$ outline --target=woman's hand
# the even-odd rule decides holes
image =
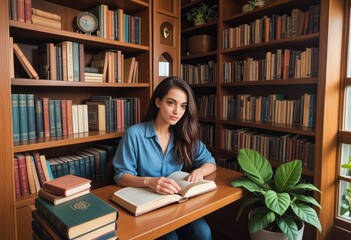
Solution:
[[[192,171],[189,175],[187,179],[187,181],[195,182],[202,181],[204,176],[201,169],[196,169]]]
[[[153,189],[157,193],[166,195],[167,194],[174,194],[178,193],[181,189],[177,183],[172,179],[170,179],[163,177],[155,178],[149,177],[145,177],[144,182],[144,184],[148,187]]]

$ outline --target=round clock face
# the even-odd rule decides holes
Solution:
[[[88,34],[92,33],[97,30],[98,26],[98,21],[97,19],[92,13],[88,12],[82,12],[77,16],[76,23],[77,28],[81,31]]]

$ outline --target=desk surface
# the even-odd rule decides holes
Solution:
[[[121,188],[115,185],[111,185],[94,190],[93,193],[113,206],[119,211],[119,217],[117,221],[117,235],[121,240],[134,239],[154,239],[178,228],[194,220],[204,216],[229,204],[243,197],[243,190],[231,187],[230,182],[235,178],[239,177],[240,173],[222,168],[218,166],[216,173],[209,175],[206,179],[214,180],[218,186],[218,189],[189,199],[185,202],[172,204],[153,211],[137,217],[135,217],[114,203],[110,200],[112,193]]]

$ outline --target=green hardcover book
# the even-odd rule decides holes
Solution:
[[[116,209],[104,201],[97,197],[91,193],[87,194],[56,206],[44,199],[39,197],[35,199],[35,206],[39,213],[43,215],[63,236],[71,239],[93,230],[101,227],[105,225],[116,221],[118,217],[118,213]]]
[[[13,141],[16,142],[20,141],[20,130],[19,113],[19,98],[18,94],[11,94],[12,110],[12,117],[13,135]]]
[[[28,94],[26,95],[27,99],[27,109],[28,127],[28,138],[31,139],[35,139],[36,137],[36,124],[35,113],[34,98],[34,94]]]
[[[49,100],[49,115],[50,131],[50,137],[56,137],[56,124],[55,119],[56,121],[55,116],[55,100]]]
[[[19,114],[20,132],[20,139],[21,141],[25,141],[28,140],[28,126],[27,105],[27,99],[26,94],[19,94]]]
[[[61,137],[63,133],[62,130],[62,117],[61,104],[61,100],[54,100],[54,110],[55,114],[56,130],[56,137]]]
[[[43,138],[44,136],[44,130],[43,113],[43,106],[42,99],[36,99],[35,102],[35,109],[36,131],[36,136],[39,138]]]

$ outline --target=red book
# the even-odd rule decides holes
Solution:
[[[46,166],[42,166],[40,158],[40,156],[39,152],[35,151],[30,152],[30,154],[34,157],[34,161],[36,169],[39,179],[39,180],[41,187],[43,186],[46,181],[46,179],[43,167],[48,167]]]
[[[26,162],[24,154],[15,154],[16,159],[17,157],[18,162],[18,166],[20,185],[21,195],[24,196],[29,195],[29,189],[27,171],[26,166]]]
[[[24,7],[25,5],[24,0],[17,0],[17,20],[23,22],[25,21],[25,7]]]
[[[61,196],[70,196],[74,194],[90,188],[91,184],[91,180],[72,175],[69,174],[44,183],[43,188],[56,195]]]
[[[32,23],[32,0],[24,0],[24,18],[26,23]]]
[[[62,125],[62,132],[63,136],[64,136],[68,135],[67,120],[67,102],[66,100],[62,100],[61,103],[61,109]]]
[[[14,170],[15,184],[15,188],[16,198],[20,197],[21,196],[20,181],[19,171],[18,160],[15,156],[14,159]]]
[[[50,136],[50,127],[49,110],[49,98],[43,98],[43,113],[44,129],[44,136],[45,138],[49,138]]]

